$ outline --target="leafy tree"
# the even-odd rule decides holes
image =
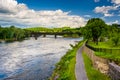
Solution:
[[[120,34],[119,29],[117,24],[112,24],[109,28],[109,30],[110,38],[115,46],[117,46],[119,44],[120,38]]]
[[[120,38],[119,36],[114,36],[116,37],[112,37],[112,40],[115,46],[117,46],[119,42]]]
[[[30,36],[30,32],[26,30],[18,28],[14,27],[16,26],[11,26],[9,27],[0,27],[0,39],[4,39],[6,41],[21,40],[25,38],[25,37],[29,37]]]
[[[4,28],[2,31],[2,35],[4,40],[6,40],[8,32],[7,28]]]
[[[89,20],[88,21],[85,27],[85,31],[84,29],[85,33],[84,34],[85,38],[89,39],[92,38],[95,43],[98,44],[98,40],[99,38],[105,30],[106,23],[105,25],[105,23],[102,19],[98,18],[93,18]]]

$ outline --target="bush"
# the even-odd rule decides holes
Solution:
[[[120,37],[118,35],[114,35],[116,36],[112,37],[112,39],[111,39],[114,45],[117,46],[119,43]]]

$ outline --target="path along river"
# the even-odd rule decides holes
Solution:
[[[53,70],[55,67],[55,65],[66,52],[69,48],[70,49],[72,48],[68,45],[71,44],[76,44],[76,41],[79,41],[83,39],[81,38],[64,38],[60,37],[56,39],[53,37],[49,36],[45,38],[39,37],[38,40],[33,39],[35,38],[30,38],[29,40],[25,40],[21,42],[15,41],[17,42],[7,43],[0,43],[0,80],[47,80],[47,78],[51,75]]]

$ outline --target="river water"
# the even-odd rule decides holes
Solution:
[[[28,39],[30,40],[25,40],[21,42],[15,41],[17,42],[9,43],[0,43],[0,80],[47,80],[48,77],[51,76],[52,72],[55,67],[55,65],[60,59],[68,50],[69,49],[71,49],[72,48],[68,45],[71,44],[75,45],[77,40],[78,41],[82,40],[82,38],[74,38],[76,39],[70,38],[64,38],[60,37],[56,39],[53,37],[49,36],[45,38],[40,37],[36,40],[33,38]]]

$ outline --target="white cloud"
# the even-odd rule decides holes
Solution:
[[[111,1],[112,5],[110,6],[100,6],[102,7],[97,6],[94,10],[95,13],[100,13],[104,15],[104,17],[118,16],[120,15],[117,13],[115,13],[120,11],[120,0],[106,0],[109,2]],[[112,12],[112,13],[111,14],[111,12]]]
[[[100,2],[100,0],[94,0],[94,2]]]
[[[105,13],[103,14],[108,13],[108,11],[112,10],[116,10],[116,7],[110,6],[103,6],[101,7],[96,7],[94,11],[97,13]]]
[[[89,18],[92,16],[90,15],[84,15],[84,17]]]
[[[119,21],[117,20],[114,21],[106,23],[109,25],[115,24],[119,24]]]
[[[1,0],[0,3],[0,12],[3,13],[16,13],[22,10],[27,10],[27,6],[26,5],[22,3],[18,4],[16,0]]]
[[[119,4],[120,4],[120,0],[112,0],[112,3]]]
[[[118,24],[120,22],[117,20],[112,23],[114,24]]]
[[[114,16],[113,14],[105,13],[104,15],[105,17],[109,17]]]
[[[0,24],[5,25],[17,25],[22,26],[20,25],[25,26],[38,26],[53,27],[61,27],[66,26],[75,27],[79,27],[85,25],[85,19],[79,16],[75,15],[69,15],[70,11],[66,12],[64,12],[61,10],[59,10],[61,9],[52,11],[50,10],[44,10],[36,11],[28,8],[25,4],[21,3],[19,3],[15,0],[1,0],[0,3]]]
[[[105,17],[109,16],[113,16],[113,14],[110,14],[109,11],[113,10],[117,10],[117,6],[103,6],[101,7],[97,7],[94,9],[95,13],[99,13],[104,14]]]

